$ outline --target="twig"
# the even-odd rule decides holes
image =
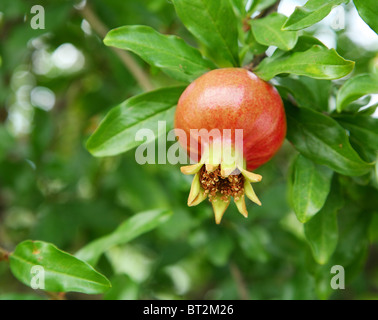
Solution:
[[[277,11],[280,3],[280,0],[278,0],[278,1],[269,7],[262,11],[253,19],[260,19],[267,16],[272,13]],[[245,32],[249,31],[251,27],[248,21],[252,19],[250,15],[243,20],[243,29]]]
[[[240,270],[236,264],[232,262],[230,264],[230,271],[233,278],[236,284],[239,296],[241,299],[242,300],[250,300],[250,298],[247,287],[244,280]]]
[[[263,59],[267,57],[266,53],[264,51],[264,53],[257,55],[255,55],[253,59],[250,63],[243,67],[244,68],[251,71],[258,66]],[[279,0],[274,3],[274,4],[262,11],[253,19],[260,19],[267,16],[272,13],[277,11],[280,3],[280,0]],[[243,29],[245,32],[249,31],[251,27],[249,22],[248,22],[251,18],[252,17],[248,17],[243,20]]]
[[[252,61],[248,64],[242,67],[245,69],[250,70],[248,71],[253,71],[263,59],[267,57],[266,53],[264,51],[264,53],[257,55],[255,55]]]
[[[50,300],[58,300],[63,301],[61,300],[66,300],[66,297],[64,292],[55,293],[57,292],[44,291],[44,293],[48,296]]]
[[[137,81],[141,87],[146,91],[150,91],[154,89],[154,87],[150,81],[149,77],[128,52],[116,48],[110,47],[117,55],[126,67],[131,73]],[[109,30],[108,29],[91,8],[88,4],[83,9],[79,10],[83,18],[88,21],[88,22],[96,33],[102,38],[106,38],[105,37]]]
[[[280,0],[278,0],[278,1],[269,7],[264,10],[258,15],[253,19],[259,19],[265,17],[274,12],[277,12],[280,2]]]
[[[6,250],[0,247],[0,261],[9,261],[9,258],[10,252],[9,252]]]

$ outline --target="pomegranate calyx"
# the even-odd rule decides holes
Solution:
[[[202,190],[200,182],[200,174],[197,172],[194,177],[191,185],[191,189],[189,195],[187,204],[189,205],[187,206],[193,206],[193,201],[194,203],[197,197],[198,197]]]
[[[215,222],[219,224],[233,196],[237,209],[244,217],[248,218],[248,213],[245,202],[245,196],[255,203],[261,206],[261,202],[256,195],[251,184],[262,181],[262,176],[245,170],[245,160],[243,166],[236,165],[236,161],[223,162],[223,157],[209,157],[209,153],[205,154],[199,163],[182,167],[181,172],[187,175],[195,174],[193,179],[188,199],[188,206],[196,206],[207,198],[212,204],[215,217]]]
[[[203,165],[203,163],[199,162],[199,163],[191,165],[181,167],[180,169],[183,174],[188,175],[196,174],[202,167]]]
[[[244,187],[244,191],[246,196],[253,202],[260,206],[262,205],[255,192],[250,182],[246,181],[245,180]]]
[[[246,206],[245,200],[245,196],[243,195],[238,199],[234,198],[234,201],[237,207],[239,212],[246,218],[248,218],[248,212]]]
[[[245,179],[252,183],[260,182],[262,180],[262,176],[246,170],[242,168],[238,167],[238,168],[243,176],[245,177]]]
[[[217,196],[211,201],[215,217],[215,220],[216,224],[220,224],[223,216],[230,203],[231,200],[229,196],[226,200],[220,197],[221,196]]]

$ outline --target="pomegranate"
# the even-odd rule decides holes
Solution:
[[[187,151],[190,157],[198,163],[180,168],[184,174],[195,174],[188,200],[188,206],[195,206],[207,198],[211,201],[215,216],[215,222],[219,224],[230,202],[232,196],[240,213],[247,218],[248,214],[245,203],[245,196],[260,206],[261,204],[252,187],[251,182],[258,182],[262,179],[260,175],[250,172],[270,160],[282,145],[286,132],[286,119],[282,101],[277,91],[273,86],[257,77],[254,73],[242,68],[226,68],[211,71],[201,76],[188,86],[179,99],[175,115],[175,129],[185,133],[188,138],[186,142],[179,139],[180,143]],[[242,143],[237,143],[237,131],[242,131]],[[212,132],[220,132],[220,136],[203,135]],[[193,132],[201,132],[193,138]],[[226,154],[225,149],[232,150]],[[226,148],[227,141],[230,146]],[[224,132],[228,132],[227,138]]]

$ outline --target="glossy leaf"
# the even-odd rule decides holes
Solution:
[[[94,155],[99,157],[115,155],[125,152],[143,143],[143,141],[135,141],[135,135],[139,129],[150,129],[154,132],[156,139],[158,136],[158,121],[162,120],[166,121],[173,118],[174,107],[177,103],[179,98],[186,87],[172,87],[157,90],[132,97],[110,111],[94,133],[88,141],[87,146],[88,150]]]
[[[233,9],[229,0],[173,0],[177,14],[186,27],[198,40],[204,44],[210,53],[221,66],[239,66],[238,45],[237,41],[238,37],[237,24],[236,18]]]
[[[262,12],[260,11],[264,10],[273,5],[278,1],[276,0],[254,0],[251,7],[248,12],[251,14],[257,11],[258,11]]]
[[[119,226],[113,233],[93,241],[77,252],[76,256],[82,260],[95,265],[102,254],[110,248],[116,245],[124,244],[157,227],[167,220],[172,214],[166,210],[152,210],[137,214],[128,219]]]
[[[335,171],[348,176],[357,176],[365,174],[372,168],[372,164],[363,161],[354,149],[350,145],[346,131],[333,119],[323,114],[307,108],[297,108],[287,103],[285,107],[287,116],[288,126],[287,138],[300,153],[318,163],[329,167]]]
[[[184,41],[176,36],[170,35],[164,35],[159,33],[152,28],[147,26],[124,26],[112,30],[105,36],[104,43],[107,45],[134,52],[148,63],[161,69],[170,76],[178,80],[190,82],[197,78],[201,75],[215,68],[214,64],[203,58],[198,50],[190,46]]]
[[[246,7],[248,0],[230,0],[231,3],[233,7],[236,11],[239,16],[244,16],[246,12]]]
[[[10,267],[13,274],[16,278],[28,286],[32,286],[33,281],[33,277],[40,275],[40,272],[44,272],[44,290],[55,292],[80,292],[90,294],[98,294],[107,291],[111,286],[109,281],[102,275],[95,270],[90,265],[67,253],[60,250],[54,245],[45,242],[28,240],[19,244],[10,256]],[[36,266],[42,269],[31,269]]]
[[[334,183],[332,189],[323,208],[307,223],[304,226],[305,236],[310,245],[315,261],[320,264],[326,264],[335,251],[338,241],[338,234],[337,211],[343,206],[343,202],[337,186],[336,188]]]
[[[376,0],[353,0],[359,14],[364,21],[369,25],[371,29],[378,33],[378,8]]]
[[[259,43],[268,46],[276,46],[281,49],[287,51],[292,49],[295,45],[298,39],[298,34],[294,31],[285,31],[281,30],[282,25],[283,25],[287,18],[287,17],[281,14],[277,13],[273,13],[268,16],[264,18],[252,20],[250,22],[254,36]]]
[[[318,80],[302,76],[296,78],[288,77],[277,78],[279,85],[283,87],[293,96],[297,103],[299,107],[305,107],[313,109],[320,111],[328,111],[328,101],[331,89],[331,80]]]
[[[296,159],[293,166],[292,177],[291,194],[290,192],[292,206],[297,217],[300,222],[305,223],[309,221],[323,206],[326,200],[330,190],[333,173],[333,171],[326,167],[318,165],[309,159],[299,155]]]
[[[257,41],[254,36],[252,30],[248,31],[246,39],[246,47],[243,49],[254,55],[259,55],[264,53],[268,48],[268,47],[257,42]]]
[[[378,78],[368,74],[362,74],[364,75],[359,75],[355,77],[351,78],[345,82],[338,92],[337,97],[336,106],[337,104],[337,111],[340,112],[346,108],[350,103],[366,95],[371,94],[378,94]]]
[[[321,46],[315,45],[309,50],[302,52],[296,52],[289,56],[285,56],[277,58],[273,57],[264,59],[255,71],[259,77],[267,81],[279,74],[285,73],[308,76],[317,79],[337,79],[345,76],[353,70],[354,64],[355,62],[343,59],[334,49],[327,49]]]
[[[304,6],[300,7],[296,7],[295,11],[292,14],[287,20],[283,27],[283,30],[300,30],[308,27],[322,20],[331,12],[332,8],[346,2],[345,0],[308,0]]]
[[[359,115],[353,116],[347,115],[343,115],[335,118],[343,127],[350,131],[350,134],[355,138],[361,142],[366,146],[374,150],[378,150],[378,119],[367,115]]]

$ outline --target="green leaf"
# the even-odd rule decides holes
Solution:
[[[268,48],[267,46],[262,45],[259,43],[257,41],[254,36],[252,31],[250,29],[247,33],[246,38],[246,47],[242,49],[248,51],[254,55],[259,55],[264,53]]]
[[[344,107],[342,111],[345,113],[352,114],[357,114],[357,113],[361,114],[365,114],[366,111],[366,113],[373,112],[370,114],[372,114],[375,112],[373,111],[374,107],[370,108],[370,107],[363,110],[362,111],[361,109],[369,104],[371,100],[371,97],[368,95],[364,97],[348,104],[348,105]]]
[[[297,7],[291,16],[287,20],[283,27],[283,30],[300,30],[308,27],[322,20],[331,12],[332,8],[346,2],[345,0],[308,0],[305,5],[301,7]]]
[[[353,116],[349,115],[343,115],[335,117],[335,118],[342,126],[348,130],[353,137],[360,141],[363,145],[368,147],[374,150],[378,150],[378,119],[367,115],[357,115]]]
[[[335,171],[348,176],[357,176],[365,174],[372,168],[372,164],[366,162],[361,159],[355,150],[351,147],[345,130],[333,119],[323,114],[313,110],[305,108],[297,108],[287,103],[285,105],[288,125],[287,138],[292,143],[298,151],[308,158],[322,165],[326,165]]]
[[[111,30],[105,37],[104,42],[107,45],[134,52],[148,63],[161,69],[171,77],[181,81],[191,82],[203,74],[217,67],[213,63],[203,58],[198,50],[188,45],[184,40],[172,35],[163,35],[159,33],[152,28],[147,26],[125,26]]]
[[[97,129],[87,142],[87,149],[95,156],[100,157],[116,155],[127,151],[143,143],[143,141],[135,141],[135,134],[141,129],[150,129],[154,132],[156,139],[158,136],[158,121],[161,120],[173,119],[174,106],[176,105],[185,87],[172,87],[160,89],[132,97],[110,111]]]
[[[273,13],[268,16],[264,18],[252,20],[250,22],[254,36],[259,43],[268,46],[276,46],[281,49],[287,51],[292,49],[295,45],[298,39],[298,35],[297,32],[291,31],[282,31],[281,28],[287,17],[281,14],[277,13]]]
[[[229,0],[173,0],[174,5],[178,16],[186,27],[198,40],[204,44],[209,52],[221,66],[239,66],[238,45],[237,38],[238,40],[237,21],[235,15]]]
[[[376,111],[378,107],[378,103],[377,103],[375,104],[374,104],[358,112],[358,115],[370,116],[374,114]],[[365,103],[364,106],[365,106],[369,103]],[[364,100],[363,98],[362,100]],[[370,100],[369,98],[368,100]]]
[[[309,222],[304,225],[305,236],[312,250],[313,256],[317,263],[324,264],[328,262],[335,250],[338,242],[338,235],[337,212],[344,205],[340,194],[339,187],[334,184],[330,193],[324,206]]]
[[[296,52],[292,54],[279,57],[272,57],[264,59],[254,72],[263,80],[267,81],[279,74],[285,73],[308,76],[317,79],[337,79],[345,76],[353,70],[355,62],[343,59],[334,49],[329,49],[316,45],[309,50],[302,52]]]
[[[285,56],[290,56],[294,52],[303,52],[313,48],[313,46],[319,46],[323,48],[324,50],[328,49],[326,45],[317,38],[312,36],[307,35],[303,35],[298,38],[298,39],[297,43],[293,49],[292,52],[284,52]]]
[[[378,94],[378,77],[373,76],[369,74],[363,74],[352,78],[348,79],[343,85],[338,92],[337,97],[336,103],[337,107],[337,111],[340,112],[346,108],[350,103],[366,95],[371,94]]]
[[[360,255],[361,251],[365,251],[369,245],[369,228],[373,216],[373,212],[362,210],[358,210],[354,211],[353,209],[347,212],[339,222],[340,243],[337,248],[335,254],[335,260],[345,267],[352,265],[355,259]]]
[[[314,109],[318,111],[328,111],[328,101],[330,93],[331,87],[331,80],[318,80],[302,76],[297,77],[299,78],[295,78],[287,77],[277,78],[278,84],[288,90],[290,94],[294,97],[299,107],[304,107]]]
[[[250,15],[255,12],[264,10],[271,6],[275,4],[278,0],[254,0],[251,7],[248,12],[249,14]]]
[[[299,154],[294,163],[292,174],[291,197],[291,202],[295,213],[298,219],[302,223],[306,223],[322,208],[326,200],[330,190],[333,173],[333,171],[326,167],[315,164],[314,162],[300,155]]]
[[[32,286],[33,277],[37,277],[40,273],[44,271],[44,290],[55,292],[80,292],[88,294],[98,294],[107,291],[111,286],[110,282],[102,275],[95,270],[89,264],[78,259],[65,252],[60,250],[55,246],[46,242],[28,240],[19,244],[9,258],[10,266],[12,272],[15,277],[27,286]],[[32,271],[34,266],[43,267],[37,271]]]
[[[239,17],[244,17],[246,13],[246,7],[248,0],[230,0],[231,3],[233,7],[236,11]]]
[[[369,25],[371,29],[378,33],[378,8],[376,0],[353,0],[359,14],[364,21]]]
[[[124,222],[112,233],[99,239],[93,241],[77,252],[76,256],[80,259],[92,264],[95,265],[102,254],[113,246],[127,243],[141,235],[152,230],[160,225],[164,222],[171,216],[171,212],[166,210],[152,210],[137,214],[128,219]]]

